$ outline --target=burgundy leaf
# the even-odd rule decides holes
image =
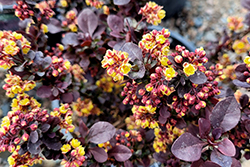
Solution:
[[[114,156],[114,157],[117,161],[122,162],[127,161],[132,155],[132,154],[131,150],[127,147],[123,145],[117,145],[113,147],[108,151],[108,153],[109,157]]]
[[[97,147],[93,147],[95,148],[92,148],[89,150],[93,156],[96,161],[100,163],[103,163],[104,162],[108,159],[108,155],[106,151],[102,148]]]
[[[244,73],[243,72],[248,70],[248,68],[247,68],[245,63],[242,63],[238,65],[235,69],[236,72]]]
[[[29,138],[32,143],[36,143],[37,142],[39,138],[37,130],[34,131],[33,130],[30,134],[30,137]]]
[[[198,70],[195,72],[196,73],[188,77],[192,83],[197,84],[202,84],[206,82],[207,80],[207,79],[206,75],[202,72]]]
[[[200,159],[197,161],[192,162],[191,166],[189,167],[200,167],[203,163],[204,165],[204,161],[201,159]]]
[[[215,105],[214,109],[213,109],[209,119],[210,119],[210,122],[213,128],[221,127],[223,131],[224,132],[228,131],[235,127],[238,123],[240,119],[241,113],[238,103],[235,98],[236,97],[227,97],[226,99],[222,100]]]
[[[62,94],[61,98],[64,103],[71,103],[73,100],[73,96],[71,92],[67,93]]]
[[[52,94],[51,87],[50,86],[46,86],[45,85],[41,86],[40,88],[38,88],[36,93],[37,95],[38,96],[42,98],[47,98],[51,96]]]
[[[171,114],[168,110],[169,107],[165,105],[163,105],[160,109],[159,114],[164,118],[168,118],[172,115]]]
[[[221,166],[222,167],[230,167],[232,164],[232,158],[228,156],[226,156],[222,154],[218,151],[216,149],[214,150],[213,150],[210,156],[211,161]]]
[[[175,156],[180,159],[186,161],[195,161],[199,160],[201,156],[201,152],[202,148],[206,143],[202,141],[201,141],[196,137],[194,136],[190,133],[187,132],[183,134],[177,139],[176,139],[172,146],[171,150],[174,155]]]
[[[160,124],[165,124],[167,120],[167,118],[165,118],[160,115],[159,114],[158,120]]]
[[[223,154],[227,156],[234,156],[236,152],[235,146],[234,145],[228,138],[224,138],[221,142],[218,143],[218,150]]]
[[[78,39],[78,35],[76,33],[70,32],[68,34],[67,32],[62,40],[62,42],[65,46],[69,45],[72,45],[74,47],[80,44]]]
[[[217,140],[221,137],[223,129],[222,131],[222,128],[219,127],[214,129],[213,128],[212,135],[213,136],[215,140]]]
[[[40,145],[43,143],[39,140],[40,141],[35,142],[37,143],[28,142],[27,147],[28,151],[32,154],[39,154],[41,151]]]
[[[103,143],[111,139],[114,135],[116,131],[115,127],[111,124],[107,122],[103,122],[101,121],[96,123],[90,128],[88,136],[88,141],[92,142],[93,143],[98,144]]]
[[[249,10],[250,10],[250,0],[241,0],[241,5],[245,8]]]
[[[113,14],[109,15],[108,14],[107,23],[108,25],[112,31],[116,32],[120,32],[122,31],[124,27],[124,23],[122,18],[116,15],[111,15]]]
[[[15,0],[1,0],[0,3],[1,1],[1,5],[13,5],[15,2]]]
[[[153,158],[158,161],[162,163],[166,163],[169,157],[169,154],[165,153],[161,153],[163,152],[159,153],[153,153]]]
[[[47,24],[48,29],[51,34],[54,34],[62,31],[61,24],[62,23],[58,20],[54,18],[50,18],[50,22],[51,23]]]
[[[210,124],[209,120],[203,118],[199,118],[198,122],[199,128],[199,133],[201,138],[205,138],[205,135],[206,137],[209,133],[211,128],[210,129]]]
[[[136,66],[137,64],[137,66],[139,70],[134,72],[132,71],[129,72],[128,75],[131,79],[136,79],[144,77],[145,71],[145,67],[143,61],[142,51],[139,47],[139,46],[131,42],[127,43],[125,43],[119,50],[126,52],[129,54],[130,61],[134,63]]]
[[[199,167],[219,167],[221,166],[215,163],[210,161],[206,161],[205,163],[201,164],[201,166]]]
[[[83,57],[79,63],[79,64],[83,69],[85,72],[87,70],[90,63],[90,61],[88,57]]]
[[[92,10],[88,8],[87,8],[83,10],[82,10],[79,15],[77,19],[79,28],[85,33],[89,33],[90,36],[92,36],[98,25],[98,18]]]
[[[239,99],[241,106],[241,107],[245,107],[249,102],[249,98],[248,95],[244,94],[239,98],[241,99]]]
[[[79,124],[79,131],[81,135],[81,137],[85,138],[86,137],[88,133],[88,129],[84,122],[81,120]]]
[[[113,0],[113,3],[116,5],[125,5],[129,3],[131,1],[129,0]]]
[[[128,160],[124,162],[124,167],[133,167],[133,165],[131,161]]]
[[[43,124],[40,129],[42,132],[47,132],[51,126],[49,125],[51,124]]]
[[[87,47],[91,46],[92,40],[86,40],[81,43],[81,47],[82,47],[89,46]]]

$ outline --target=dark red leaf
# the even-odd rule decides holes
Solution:
[[[103,163],[104,162],[108,159],[108,155],[106,151],[102,148],[97,147],[93,147],[95,148],[92,148],[89,150],[93,156],[96,161],[100,163]]]
[[[164,118],[168,118],[172,115],[171,114],[168,110],[169,107],[165,105],[163,105],[160,109],[159,114]]]
[[[74,47],[80,44],[78,39],[78,35],[76,33],[70,32],[68,34],[67,32],[62,40],[62,42],[65,46],[69,45],[72,45]]]
[[[103,143],[111,139],[114,135],[116,131],[115,127],[111,124],[107,122],[103,122],[101,121],[96,123],[90,128],[88,136],[88,141],[92,142],[93,143],[98,144]]]
[[[89,57],[83,57],[79,63],[79,64],[83,69],[85,72],[87,70],[90,63]]]
[[[87,33],[91,36],[92,36],[98,25],[98,18],[92,10],[88,8],[87,8],[83,10],[82,10],[79,15],[77,19],[79,28],[85,33]]]
[[[199,167],[219,167],[221,166],[215,163],[210,161],[206,161],[205,163],[201,164],[201,166]]]
[[[240,99],[239,100],[242,108],[246,106],[249,102],[249,98],[248,95],[244,94],[240,97]]]
[[[88,133],[88,129],[84,122],[81,120],[79,124],[79,131],[81,135],[81,137],[85,138],[86,137]]]
[[[120,17],[116,15],[111,15],[113,14],[109,15],[108,14],[107,23],[108,25],[112,31],[117,32],[121,32],[123,30],[124,26],[123,18]]]
[[[117,49],[125,52],[127,52],[129,55],[130,61],[134,63],[138,67],[139,71],[134,71],[136,72],[130,71],[128,74],[128,76],[132,79],[136,79],[144,77],[145,71],[145,65],[144,67],[142,52],[138,45],[135,44],[131,42],[127,43],[126,43],[119,49]]]
[[[37,95],[38,96],[42,98],[47,98],[51,96],[52,94],[51,87],[50,86],[46,86],[45,85],[41,86],[40,88],[38,88],[36,93]]]
[[[116,5],[125,5],[129,3],[131,1],[129,0],[115,0],[112,2]]]
[[[47,132],[51,126],[49,125],[51,124],[43,124],[40,129],[42,132]]]
[[[240,119],[241,113],[238,102],[236,101],[235,97],[234,97],[230,96],[232,97],[227,97],[227,98],[218,102],[212,111],[212,112],[209,119],[210,119],[210,122],[213,128],[221,127],[223,131],[224,132],[228,131],[235,127],[238,123]]]
[[[221,166],[222,167],[231,167],[232,163],[232,158],[228,156],[226,156],[222,154],[218,151],[215,149],[214,149],[211,154],[210,157],[211,161]]]
[[[166,163],[169,157],[169,154],[165,153],[161,153],[163,152],[159,153],[153,153],[153,158],[158,161],[162,163]]]
[[[222,131],[222,128],[219,127],[214,129],[213,128],[212,135],[213,136],[215,140],[217,140],[221,137],[223,129]]]
[[[202,72],[198,70],[195,72],[196,73],[188,77],[192,83],[197,84],[202,84],[206,82],[207,80],[207,79],[206,75]]]
[[[40,146],[42,143],[40,140],[35,143],[29,142],[28,141],[27,147],[28,151],[32,154],[39,154],[41,151],[41,147]]]
[[[61,24],[62,23],[58,20],[54,18],[50,18],[50,22],[51,23],[47,24],[48,29],[51,34],[54,34],[62,31]]]
[[[234,145],[228,138],[224,138],[221,142],[218,143],[218,147],[217,149],[223,154],[227,156],[234,156],[236,152],[235,146]]]
[[[211,127],[210,129],[210,124],[209,120],[203,118],[199,118],[198,122],[199,128],[199,133],[201,138],[205,138],[210,132]]]
[[[108,151],[108,153],[109,157],[114,156],[114,157],[117,161],[122,162],[127,161],[132,155],[132,154],[131,150],[127,147],[123,145],[117,145],[113,147]]]
[[[86,40],[81,43],[81,47],[88,46],[88,47],[91,46],[92,41],[90,40]]]
[[[191,166],[189,167],[200,167],[203,163],[204,165],[204,161],[201,159],[200,159],[197,161],[192,162]]]
[[[201,152],[202,148],[206,143],[202,141],[201,141],[196,137],[194,136],[190,133],[187,132],[183,134],[177,139],[176,139],[172,146],[171,150],[174,155],[175,156],[180,159],[186,161],[195,161],[199,160],[201,156]]]

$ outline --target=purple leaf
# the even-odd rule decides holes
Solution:
[[[241,162],[238,160],[234,158],[232,158],[232,163],[231,167],[241,167]]]
[[[199,160],[201,156],[201,152],[202,148],[206,143],[202,141],[201,141],[196,137],[194,136],[190,133],[187,132],[183,134],[177,139],[176,139],[172,146],[171,150],[174,155],[175,156],[180,159],[186,161],[195,161]]]
[[[115,0],[112,2],[116,5],[125,5],[129,3],[131,1],[129,0]]]
[[[238,65],[235,69],[236,72],[244,73],[243,72],[248,70],[248,68],[247,68],[245,63],[242,63]]]
[[[160,109],[159,113],[161,117],[162,116],[164,118],[168,118],[172,115],[171,114],[168,110],[169,107],[165,105],[163,105]]]
[[[103,143],[111,139],[114,135],[116,131],[115,127],[111,124],[107,122],[103,122],[101,121],[96,123],[90,128],[88,136],[88,141],[92,142],[93,143],[98,144]]]
[[[70,32],[68,34],[67,32],[62,40],[62,42],[65,46],[69,45],[72,45],[74,47],[80,44],[78,39],[78,35],[76,33]]]
[[[203,163],[204,165],[204,161],[201,159],[200,159],[197,161],[192,162],[191,166],[189,167],[200,167]]]
[[[212,135],[213,136],[215,140],[217,140],[221,137],[222,133],[222,128],[219,127],[214,129],[213,128]]]
[[[48,131],[51,126],[49,125],[51,124],[43,124],[40,129],[43,133]]]
[[[122,162],[127,161],[132,155],[132,154],[131,150],[127,147],[123,145],[117,145],[113,147],[108,151],[108,153],[109,157],[114,156],[114,157],[117,161]]]
[[[238,123],[240,119],[241,113],[239,106],[239,105],[234,97],[230,96],[232,97],[227,97],[226,99],[222,100],[215,105],[214,109],[213,109],[209,119],[210,119],[210,122],[213,128],[221,127],[223,131],[224,132],[228,131],[235,127]]]
[[[223,154],[227,156],[234,156],[236,152],[235,146],[234,145],[228,138],[224,138],[221,142],[218,143],[218,150]]]
[[[250,0],[241,0],[241,5],[245,8],[249,10],[250,10]]]
[[[85,72],[87,70],[90,63],[89,57],[83,57],[79,63],[79,64],[83,69]]]
[[[84,122],[81,120],[79,124],[79,131],[81,135],[81,137],[85,138],[86,137],[88,133],[88,129]]]
[[[62,31],[61,24],[62,23],[58,20],[54,18],[50,18],[50,22],[51,23],[47,24],[48,29],[51,34],[54,34]]]
[[[233,84],[235,84],[237,86],[245,88],[249,88],[250,86],[250,84],[246,83],[248,82],[243,82],[237,79],[235,79],[234,81],[233,79]]]
[[[92,10],[88,8],[87,8],[83,10],[82,10],[79,15],[77,19],[79,28],[85,33],[89,33],[90,37],[91,35],[91,38],[98,25],[98,18]]]
[[[131,161],[128,160],[124,162],[124,167],[133,167],[133,165]]]
[[[209,133],[211,128],[210,129],[210,124],[209,120],[203,118],[199,118],[198,122],[199,128],[199,133],[201,138],[205,138]]]
[[[37,142],[39,138],[37,130],[34,131],[33,130],[30,134],[30,137],[29,138],[32,143],[36,143]]]
[[[144,77],[145,71],[145,67],[143,62],[143,58],[141,49],[135,44],[131,42],[127,43],[126,43],[118,50],[126,52],[130,55],[127,57],[129,57],[131,62],[133,62],[136,66],[137,64],[137,66],[139,70],[135,72],[131,71],[128,74],[128,76],[132,79],[136,79]]]
[[[232,158],[228,156],[226,156],[222,154],[218,151],[217,150],[213,150],[210,156],[211,161],[221,166],[222,167],[230,167],[232,164]]]
[[[122,18],[116,15],[111,15],[113,14],[109,15],[108,14],[107,23],[108,25],[112,31],[116,32],[120,32],[122,31],[124,27],[124,23]]]
[[[37,143],[28,142],[27,147],[28,151],[32,154],[39,154],[41,151],[40,145],[43,143],[39,140],[40,141],[35,142]]]
[[[73,96],[71,92],[67,93],[62,94],[61,98],[64,103],[71,103],[73,100]]]
[[[51,96],[52,94],[51,87],[50,86],[46,86],[45,85],[41,86],[40,88],[38,88],[36,93],[37,95],[38,96],[42,98],[47,98]]]
[[[169,154],[161,152],[162,153],[153,153],[153,158],[158,161],[162,163],[166,163],[169,157]]]
[[[206,82],[207,80],[207,79],[206,75],[202,72],[198,70],[195,72],[196,73],[188,77],[192,83],[197,84],[202,84]]]
[[[103,163],[104,162],[108,159],[108,155],[106,151],[102,148],[97,147],[93,147],[95,148],[92,148],[89,150],[93,156],[96,161],[100,163]]]

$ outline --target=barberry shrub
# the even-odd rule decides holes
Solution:
[[[162,7],[153,2],[129,0],[116,0],[110,1],[88,0],[84,2],[76,0],[53,0],[34,2],[23,0],[17,0],[14,6],[15,14],[20,20],[19,25],[21,29],[14,31],[0,31],[0,67],[7,69],[4,87],[7,96],[12,99],[11,110],[2,119],[0,131],[0,152],[9,151],[8,162],[10,166],[32,166],[47,159],[60,160],[60,164],[65,167],[86,166],[149,166],[153,161],[158,161],[167,166],[178,166],[189,164],[193,167],[216,166],[228,167],[233,166],[241,166],[239,161],[243,155],[246,159],[250,159],[249,143],[250,129],[250,119],[249,98],[247,94],[241,94],[236,86],[248,89],[250,84],[250,56],[243,55],[249,51],[249,43],[246,36],[250,30],[244,28],[244,23],[249,26],[248,14],[243,24],[243,19],[233,16],[228,18],[228,28],[218,42],[210,43],[204,48],[200,47],[193,51],[188,51],[185,46],[177,45],[171,49],[170,42],[171,31],[165,29],[148,31],[147,24],[159,25],[165,16],[165,12]],[[50,110],[42,107],[43,99],[59,100],[60,106]],[[232,51],[239,55],[241,62],[231,62],[229,55]],[[249,8],[249,1],[242,1],[244,7]],[[32,98],[32,92],[36,92],[36,96]]]

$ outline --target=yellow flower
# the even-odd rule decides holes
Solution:
[[[163,66],[168,66],[168,63],[169,59],[168,58],[164,56],[164,57],[161,58],[160,61]]]
[[[49,32],[47,25],[43,24],[41,24],[41,29],[42,29],[44,34]]]
[[[157,14],[160,19],[163,19],[165,17],[165,13],[167,13],[163,10],[160,10],[160,12],[159,10]]]
[[[71,63],[67,60],[65,60],[63,66],[67,71],[71,66]]]
[[[250,64],[250,57],[248,56],[246,56],[244,60],[244,63],[248,65]]]
[[[14,85],[11,87],[11,91],[16,94],[19,93],[23,92],[22,91],[22,88],[18,85]]]
[[[68,124],[72,124],[72,117],[71,116],[67,116],[65,119]]]
[[[15,160],[11,155],[10,157],[9,155],[8,160],[9,165],[15,165]]]
[[[123,64],[121,67],[121,72],[124,74],[128,74],[130,71],[132,66],[130,65],[132,64],[127,63],[129,64]]]
[[[75,148],[79,146],[80,146],[80,141],[76,139],[72,139],[70,143],[73,148]]]
[[[193,64],[185,63],[183,64],[184,68],[183,70],[187,77],[188,76],[193,75],[195,73],[196,69],[194,65]]]
[[[80,146],[78,148],[78,153],[81,155],[79,156],[83,156],[85,154],[84,147]]]
[[[61,44],[59,44],[58,47],[60,51],[63,51],[64,50],[64,46]]]
[[[62,7],[67,7],[68,5],[67,1],[65,0],[60,0],[60,3]]]
[[[30,104],[30,100],[27,98],[24,99],[19,102],[20,105],[25,106],[29,104]]]
[[[69,29],[73,32],[77,32],[78,29],[77,26],[73,23],[68,25]]]
[[[156,37],[156,41],[160,43],[161,44],[165,43],[166,39],[163,35],[159,35],[159,33]]]
[[[175,70],[171,67],[168,67],[170,68],[165,68],[167,69],[163,70],[163,72],[165,76],[166,80],[168,80],[168,81],[175,77],[177,74]]]
[[[64,144],[61,148],[62,153],[65,154],[71,150],[71,146],[68,144]]]
[[[11,34],[18,40],[22,38],[22,34],[14,32]]]

